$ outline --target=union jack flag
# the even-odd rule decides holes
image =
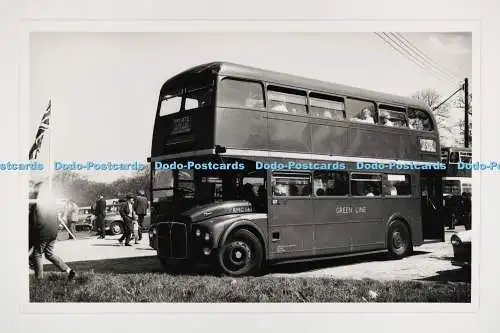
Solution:
[[[43,137],[45,132],[49,127],[51,108],[51,100],[49,100],[49,102],[45,112],[42,117],[41,122],[37,131],[34,143],[31,148],[29,152],[29,159],[36,159],[39,153],[41,146]]]

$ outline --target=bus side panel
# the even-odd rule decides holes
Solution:
[[[348,147],[348,127],[344,126],[332,126],[320,124],[312,124],[311,143],[312,148],[312,152],[318,154],[323,154],[340,155],[346,152],[346,147]]]
[[[402,217],[409,225],[411,231],[413,244],[418,247],[422,242],[422,233],[421,210],[420,198],[402,197],[385,197],[383,205],[384,211],[383,220],[389,222],[390,222],[390,218],[396,214]]]
[[[269,235],[270,239],[269,254],[269,259],[290,258],[313,255],[313,230],[314,226],[312,206],[312,201],[308,198],[289,198],[277,198],[275,204],[273,204],[273,199],[269,199],[269,210],[268,214],[269,222]]]
[[[385,158],[412,159],[416,159],[418,156],[415,151],[411,149],[411,141],[406,131],[391,128],[391,132],[384,129],[384,132],[379,128],[359,128],[351,127],[349,133],[349,149],[347,154],[352,156]]]
[[[382,211],[381,198],[349,198],[315,198],[313,203],[314,207],[315,225],[315,235],[314,242],[316,255],[331,254],[339,252],[347,252],[379,249],[384,247],[385,232],[384,225],[382,218]]]
[[[227,148],[264,150],[268,148],[267,121],[267,112],[265,111],[240,109],[236,108],[217,108],[216,113],[216,144]]]
[[[292,152],[307,153],[311,152],[311,125],[307,123],[307,118],[296,116],[275,114],[270,112],[268,113],[269,117],[268,125],[269,145],[269,150]]]

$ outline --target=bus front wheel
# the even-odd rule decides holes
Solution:
[[[412,249],[412,245],[410,237],[410,233],[406,224],[401,221],[395,221],[390,225],[388,233],[388,249],[390,254],[392,258],[396,259],[400,259],[410,254]]]
[[[219,266],[224,273],[231,276],[236,276],[255,275],[260,271],[263,260],[263,248],[261,243],[256,235],[250,231],[245,229],[239,229],[230,234],[230,235],[218,252],[217,259]]]

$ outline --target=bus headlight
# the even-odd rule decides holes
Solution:
[[[201,230],[200,229],[196,229],[195,233],[196,237],[200,237],[201,235]]]
[[[209,241],[210,239],[210,234],[209,233],[205,233],[204,238],[205,241]]]
[[[203,252],[205,256],[209,256],[211,252],[211,249],[209,248],[205,248],[204,247]]]

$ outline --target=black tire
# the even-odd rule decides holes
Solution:
[[[401,259],[411,254],[413,248],[410,236],[410,233],[406,224],[401,221],[394,221],[390,226],[388,232],[388,242],[387,246],[391,257],[395,259]]]
[[[109,231],[111,235],[118,235],[123,233],[124,232],[124,228],[122,222],[120,221],[114,221],[110,224],[110,228]]]
[[[255,275],[259,273],[261,269],[263,260],[263,247],[260,241],[256,235],[247,229],[238,229],[230,234],[225,242],[218,251],[217,255],[217,259],[219,267],[223,273],[234,277],[249,275]]]

